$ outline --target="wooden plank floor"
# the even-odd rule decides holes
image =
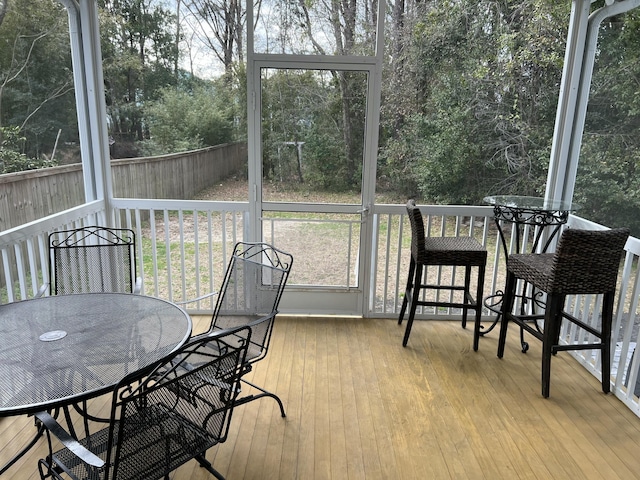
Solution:
[[[270,353],[253,371],[253,380],[279,394],[286,406],[287,418],[281,418],[274,400],[263,399],[235,409],[228,441],[208,452],[208,458],[227,479],[514,479],[631,479],[640,476],[640,420],[617,399],[601,392],[599,382],[565,353],[552,359],[551,398],[545,399],[540,396],[540,345],[533,340],[528,354],[520,353],[516,329],[511,330],[504,359],[496,358],[497,331],[481,340],[479,352],[472,351],[472,329],[462,330],[458,322],[416,322],[407,349],[400,346],[405,326],[399,327],[395,321],[348,318],[300,318],[281,316],[277,321]],[[33,433],[33,425],[25,418],[0,419],[0,462],[4,463],[9,455]],[[46,453],[44,441],[2,478],[37,479],[36,460]],[[207,472],[190,461],[171,476],[177,480],[211,479]]]

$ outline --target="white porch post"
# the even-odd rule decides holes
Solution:
[[[589,15],[590,0],[573,0],[558,107],[557,112],[545,197],[560,200],[571,201],[573,197],[581,144],[583,134],[600,24],[607,18],[629,11],[640,6],[640,0],[626,0],[620,1],[608,0],[606,5]]]
[[[113,195],[112,191],[105,97],[104,92],[97,2],[93,0],[82,0],[78,3],[74,0],[58,0],[68,9],[73,68],[81,154],[83,169],[85,201],[104,200],[107,211],[107,218],[111,218],[110,211],[110,201]]]
[[[568,176],[568,160],[570,156],[572,132],[574,127],[574,123],[582,65],[590,5],[590,0],[573,0],[569,25],[557,111],[552,146],[545,197],[549,198],[571,200],[566,195],[565,183]]]
[[[261,210],[260,204],[262,196],[262,161],[260,157],[261,129],[260,112],[256,111],[259,107],[260,99],[258,90],[260,86],[260,72],[255,70],[254,25],[254,15],[253,2],[246,2],[247,33],[246,46],[247,108],[247,135],[248,169],[249,229],[245,231],[244,236],[246,241],[257,242],[262,241]]]

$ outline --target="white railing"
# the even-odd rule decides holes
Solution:
[[[368,317],[392,317],[398,315],[403,298],[410,258],[411,232],[404,205],[376,205],[373,209],[373,242],[372,263],[369,290]],[[492,218],[492,207],[470,206],[446,206],[430,205],[421,207],[425,223],[426,236],[473,236],[492,252],[497,236],[497,231]],[[438,267],[426,272],[431,278],[430,283],[460,283],[465,270],[448,267]],[[419,307],[416,318],[460,318],[458,309],[428,307]],[[486,279],[485,291],[495,293],[500,256],[496,257],[494,252],[489,255],[488,272],[491,278]],[[452,293],[447,291],[450,302]]]
[[[639,338],[640,317],[638,307],[640,296],[640,276],[638,270],[638,263],[640,259],[640,240],[630,236],[625,246],[625,253],[617,288],[617,294],[612,331],[612,338],[615,348],[612,352],[612,373],[613,391],[636,415],[640,416],[640,403],[637,395],[640,394],[640,379],[638,375],[640,368],[640,355],[634,354]],[[568,298],[565,308],[583,321],[595,327],[599,327],[602,296],[582,295]],[[596,377],[600,379],[600,350],[583,350],[570,352],[580,363]],[[575,326],[564,322],[560,338],[577,338],[577,342],[590,343],[596,341],[583,331],[577,332]],[[607,228],[581,218],[571,216],[568,225],[572,228],[599,230]]]
[[[222,280],[227,260],[235,242],[248,239],[248,202],[233,202],[115,199],[112,223],[116,226],[133,228],[137,238],[138,276],[143,278],[143,293],[177,302],[193,299],[215,291]],[[0,304],[31,298],[48,279],[47,239],[51,231],[106,222],[103,202],[94,202],[0,233]],[[366,316],[394,318],[400,309],[410,254],[410,230],[404,205],[377,205],[372,209],[373,243],[367,292]],[[613,392],[640,417],[640,405],[632,387],[639,381],[640,355],[633,355],[638,340],[640,285],[638,266],[640,255],[640,240],[630,237],[621,270],[613,336],[616,346],[612,377]],[[504,255],[490,207],[448,206],[422,206],[426,229],[429,235],[472,235],[487,247],[489,254],[485,284],[485,295],[496,294],[504,285]],[[335,219],[345,225],[348,239],[340,253],[345,268],[341,274],[346,283],[353,284],[359,255],[355,220]],[[569,299],[568,308],[587,322],[597,323],[601,298],[592,296],[577,296]],[[570,352],[597,378],[599,373],[599,351]],[[426,309],[419,315],[425,318],[458,319],[461,313],[453,309]],[[210,313],[216,300],[210,297],[185,305],[192,313]],[[464,272],[443,267],[428,273],[441,282],[451,282]],[[277,222],[305,225],[310,221],[287,217],[283,220],[270,218],[262,221],[275,231]],[[572,216],[569,222],[570,227],[597,229],[606,228]],[[288,289],[308,287],[291,282]],[[487,309],[484,317],[490,321],[494,315]],[[585,337],[578,337],[579,341],[590,341]]]
[[[7,303],[34,297],[44,284],[49,284],[48,233],[58,230],[77,228],[84,226],[104,224],[105,220],[105,209],[104,202],[98,201],[83,205],[0,233],[0,292],[0,303]]]
[[[228,259],[236,242],[246,239],[248,212],[248,204],[243,202],[216,202],[206,201],[118,199],[113,202],[117,212],[115,216],[119,226],[125,226],[136,231],[139,275],[142,279],[142,293],[166,299],[175,302],[190,302],[185,305],[191,313],[211,313],[215,305],[215,297],[206,295],[217,290],[223,279]],[[190,301],[205,296],[202,300]]]

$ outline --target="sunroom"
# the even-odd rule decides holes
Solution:
[[[288,392],[291,409],[285,421],[266,403],[238,414],[228,441],[212,454],[228,478],[398,478],[502,478],[524,476],[561,478],[577,472],[591,478],[632,478],[640,466],[632,448],[637,445],[640,384],[640,355],[633,355],[638,341],[640,278],[637,273],[640,244],[635,236],[628,239],[619,277],[613,329],[614,354],[610,396],[599,393],[600,361],[598,351],[573,352],[551,377],[555,389],[549,400],[539,399],[539,346],[514,361],[517,348],[501,361],[496,358],[497,330],[481,337],[479,353],[469,352],[473,332],[459,328],[460,310],[424,308],[419,325],[408,348],[401,349],[402,329],[396,325],[409,263],[410,229],[404,204],[391,204],[378,189],[378,144],[386,10],[393,6],[378,1],[369,45],[361,55],[317,55],[310,46],[292,49],[286,34],[276,38],[282,43],[265,46],[265,27],[248,2],[246,16],[255,19],[255,29],[248,29],[246,66],[247,143],[220,147],[220,157],[239,157],[246,167],[245,196],[240,200],[222,195],[209,200],[133,195],[153,189],[122,187],[131,178],[147,178],[157,191],[200,180],[180,155],[167,155],[161,163],[131,165],[127,173],[118,173],[118,161],[111,161],[100,44],[98,1],[60,0],[69,16],[82,165],[80,172],[85,203],[0,232],[2,304],[33,298],[49,277],[47,238],[52,231],[97,224],[131,228],[136,233],[138,274],[143,278],[142,294],[182,303],[216,290],[222,281],[228,257],[237,241],[268,242],[294,255],[294,267],[280,306],[283,329],[274,333],[275,354],[255,375]],[[266,147],[266,120],[261,106],[274,100],[263,95],[265,82],[289,72],[308,73],[325,82],[338,82],[348,75],[360,88],[364,130],[357,155],[361,162],[346,171],[355,178],[357,194],[315,201],[312,192],[279,192],[272,178],[298,174],[308,138],[296,138]],[[572,203],[601,24],[640,6],[640,0],[608,1],[596,9],[589,1],[573,0],[544,198]],[[484,295],[492,296],[504,289],[505,255],[491,204],[472,205],[421,205],[430,235],[474,236],[489,252]],[[601,298],[576,295],[571,308],[589,322],[597,322]],[[36,478],[36,453],[25,457],[6,474],[14,478]],[[566,227],[600,230],[610,227],[582,218],[578,208],[569,215]],[[203,321],[213,310],[215,299],[187,303],[188,313]],[[2,418],[7,441],[28,438],[27,427]],[[442,269],[436,273],[438,281],[449,282],[464,272]],[[502,436],[519,419],[530,429],[533,440],[525,440],[527,429]],[[535,232],[525,228],[522,252],[531,247]],[[289,171],[267,159],[295,158]],[[619,456],[601,468],[595,454]],[[474,372],[478,379],[448,371],[448,363],[463,371]],[[482,315],[488,326],[495,318],[495,313],[486,308]],[[550,431],[559,445],[541,447]],[[8,199],[14,206],[30,204],[27,197]],[[512,253],[516,230],[505,230]],[[196,471],[183,469],[174,478],[197,475]],[[10,457],[10,449],[2,445],[2,459]],[[609,417],[594,423],[589,415]],[[278,152],[277,156],[264,155],[267,148]],[[396,385],[389,378],[407,376]],[[571,435],[571,447],[560,446]],[[438,451],[433,464],[429,448]],[[570,418],[577,427],[562,423]],[[447,391],[444,397],[431,390]],[[402,424],[406,437],[396,429]],[[426,398],[439,401],[435,407]],[[331,416],[334,407],[340,419]]]

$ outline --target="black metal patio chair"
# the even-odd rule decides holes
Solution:
[[[96,226],[89,226],[81,228],[57,231],[48,235],[48,254],[50,282],[43,284],[35,296],[40,297],[49,290],[52,295],[61,295],[79,293],[113,292],[140,294],[142,281],[136,275],[135,235],[134,230]],[[82,414],[85,420],[104,421],[87,413],[86,403],[72,405],[74,409]],[[69,418],[69,408],[63,408],[65,418]],[[132,350],[132,355],[136,354],[135,350],[142,347],[136,344]],[[86,421],[84,427],[87,434],[89,426]],[[114,364],[121,363],[121,359],[114,359]],[[31,442],[35,443],[39,435]],[[13,464],[13,459],[6,468]],[[25,449],[30,448],[30,443]],[[105,342],[105,348],[109,347]]]
[[[98,226],[90,226],[74,229],[54,232],[49,235],[49,270],[51,277],[51,294],[56,295],[78,293],[108,292],[141,293],[141,279],[136,276],[135,234],[132,229],[120,228],[110,228]]]
[[[222,330],[244,326],[249,326],[252,332],[243,374],[251,370],[254,363],[264,358],[267,354],[280,300],[286,284],[293,262],[293,256],[265,243],[254,243],[238,242],[234,247],[217,300],[209,330],[205,333],[194,338],[200,338]],[[240,396],[237,401],[238,405],[267,396],[273,398],[279,405],[282,417],[286,417],[282,400],[276,395],[242,378],[242,382],[256,389],[260,393]],[[242,343],[247,340],[239,336],[238,341]]]
[[[504,354],[508,324],[513,322],[542,342],[542,396],[549,397],[551,359],[558,351],[573,350],[601,350],[601,380],[603,392],[608,393],[610,389],[611,353],[611,332],[616,285],[622,252],[630,232],[626,227],[611,230],[597,231],[574,229],[566,229],[561,236],[555,253],[511,254],[507,260],[507,277],[501,314],[502,318],[497,354],[500,359]],[[599,329],[590,325],[564,310],[566,296],[580,294],[603,295]],[[547,293],[544,314],[533,314],[525,312],[512,313],[518,279],[531,284],[536,291]],[[589,342],[577,342],[570,338],[566,343],[560,343],[561,324],[564,319],[590,334]],[[542,329],[536,323],[543,319]]]
[[[208,449],[226,440],[233,410],[240,390],[239,383],[251,338],[251,329],[244,327],[238,329],[223,331],[192,340],[172,354],[148,368],[128,375],[114,388],[111,398],[111,411],[108,427],[76,441],[50,414],[43,412],[35,416],[44,425],[49,443],[49,455],[39,461],[39,472],[43,480],[48,478],[61,479],[66,476],[78,480],[149,480],[165,478],[178,467],[193,459],[218,479],[224,478],[204,456]],[[62,448],[54,452],[55,437],[62,444]],[[237,342],[238,338],[246,339],[245,343]]]
[[[61,295],[83,293],[130,293],[137,294],[141,293],[142,279],[136,276],[137,269],[135,232],[127,228],[112,228],[100,226],[88,226],[74,229],[63,230],[50,233],[48,239],[49,257],[50,291],[51,295]],[[87,419],[98,421],[105,420],[89,415],[85,404],[72,406]],[[131,355],[136,355],[136,351],[143,347],[136,344],[132,349]],[[39,296],[45,294],[48,284],[40,288]],[[121,359],[114,359],[114,364],[121,363]],[[88,424],[85,423],[85,432],[88,432]],[[131,337],[135,336],[132,330]]]

